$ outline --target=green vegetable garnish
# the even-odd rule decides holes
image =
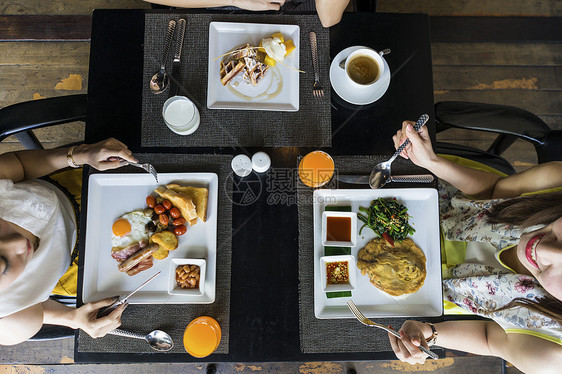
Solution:
[[[359,211],[366,214],[357,213],[357,217],[364,223],[359,232],[360,235],[364,227],[372,229],[379,237],[383,237],[392,245],[391,241],[385,236],[390,236],[391,240],[400,242],[410,235],[414,233],[415,229],[410,226],[408,222],[410,217],[407,212],[407,208],[403,205],[397,202],[395,198],[391,199],[385,199],[379,198],[372,202],[369,208],[360,207]]]

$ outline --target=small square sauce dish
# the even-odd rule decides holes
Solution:
[[[322,217],[322,246],[345,247],[355,247],[357,243],[357,214],[354,212],[328,211],[324,211]]]
[[[348,291],[353,291],[356,287],[356,261],[354,256],[348,255],[339,255],[337,256],[325,256],[320,258],[320,267],[321,283],[323,291],[327,292]]]
[[[206,268],[206,259],[171,259],[170,264],[168,287],[168,293],[171,295],[200,296],[204,295]]]

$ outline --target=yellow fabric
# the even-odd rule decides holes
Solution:
[[[74,198],[79,207],[81,203],[82,168],[78,169],[67,170],[50,175],[49,177],[54,180],[67,190]],[[63,276],[60,278],[58,283],[52,293],[53,294],[65,296],[77,296],[77,290],[78,258],[76,257]]]
[[[443,278],[447,278],[448,273],[448,269],[456,265],[463,263],[466,255],[467,243],[460,241],[450,241],[445,239],[443,233],[440,233],[441,245],[442,267],[442,272]],[[440,154],[440,156],[457,164],[471,168],[497,174],[501,176],[506,176],[508,175],[481,163],[468,159],[457,156]],[[471,312],[466,310],[447,300],[444,300],[444,315],[475,315]]]
[[[529,192],[521,194],[521,196],[524,196],[538,194],[547,193],[558,192],[562,191],[562,187],[553,187],[555,188],[550,188],[548,189],[531,192]]]
[[[562,345],[562,340],[551,336],[534,331],[521,329],[504,329],[507,334],[511,333],[524,334],[533,336],[552,342],[557,344]]]

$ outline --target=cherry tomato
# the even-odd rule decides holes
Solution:
[[[184,225],[186,222],[185,218],[181,217],[180,218],[174,219],[172,223],[174,225],[172,226],[177,226]]]
[[[167,226],[169,222],[169,219],[167,215],[165,214],[160,214],[159,217],[160,223],[165,226]]]
[[[165,210],[165,208],[161,205],[156,205],[154,208],[155,213],[160,214],[162,214]]]
[[[166,210],[170,210],[172,207],[172,205],[170,201],[168,200],[164,200],[162,203],[162,204]]]
[[[179,218],[181,215],[181,213],[178,208],[172,207],[169,212],[172,217],[175,218]]]
[[[152,195],[148,195],[146,198],[146,203],[148,207],[153,208],[156,206],[156,200]]]
[[[173,229],[175,235],[180,236],[186,233],[187,229],[186,226],[182,225],[174,227],[174,231]]]

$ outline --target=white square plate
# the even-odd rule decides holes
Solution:
[[[299,68],[300,38],[300,29],[298,25],[265,24],[222,22],[211,22],[209,30],[208,82],[207,99],[207,107],[211,109],[231,109],[254,110],[283,111],[299,111],[299,72],[288,67]],[[249,100],[229,87],[221,85],[219,72],[220,62],[225,57],[217,58],[234,49],[247,43],[254,46],[259,46],[260,40],[280,31],[287,40],[292,39],[296,49],[286,58],[281,62],[277,62],[275,66],[268,69],[270,75],[278,74],[281,79],[282,86],[281,91],[277,96],[269,98],[265,96]]]
[[[417,189],[413,189],[345,190],[314,190],[314,205],[313,209],[314,223],[314,306],[316,318],[323,319],[355,318],[345,303],[350,298],[327,298],[320,281],[320,258],[324,256],[324,249],[322,245],[322,214],[326,206],[351,206],[351,211],[358,213],[360,207],[368,207],[375,198],[395,198],[407,207],[411,225],[416,231],[411,238],[425,254],[427,275],[423,285],[418,292],[398,297],[391,296],[379,290],[370,283],[368,276],[363,276],[357,268],[356,288],[352,292],[352,299],[364,315],[375,318],[386,317],[406,317],[441,316],[443,308],[439,226],[438,197],[437,190],[424,188]],[[377,235],[367,226],[357,238],[357,245],[351,249],[351,254],[357,258],[358,251]],[[358,220],[358,232],[363,223]]]
[[[162,273],[130,298],[128,302],[137,304],[148,303],[208,304],[215,301],[218,184],[218,176],[213,173],[158,173],[159,183],[156,184],[153,176],[149,174],[100,174],[92,174],[89,179],[84,265],[83,298],[84,303],[90,302],[117,295],[125,296],[158,271]],[[178,237],[178,248],[170,253],[166,259],[154,261],[153,267],[134,276],[130,276],[118,270],[118,262],[111,257],[111,235],[113,222],[123,214],[135,210],[143,210],[146,206],[146,196],[152,193],[155,188],[173,182],[183,185],[209,188],[209,192],[206,223],[198,221],[196,225],[188,227],[186,234]],[[169,295],[167,291],[170,267],[169,263],[172,258],[205,258],[207,263],[204,295],[199,296],[185,295]]]

